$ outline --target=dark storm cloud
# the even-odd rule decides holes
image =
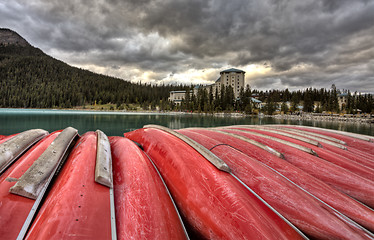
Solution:
[[[374,47],[372,41],[374,34],[374,0],[310,0],[306,1],[292,0],[236,0],[232,1],[216,0],[103,0],[96,1],[80,0],[40,0],[30,1],[22,0],[12,1],[0,0],[0,21],[3,27],[9,27],[18,32],[34,45],[48,52],[57,52],[62,54],[68,62],[84,65],[90,64],[117,70],[123,66],[154,72],[155,80],[169,72],[184,72],[191,68],[199,70],[207,68],[216,68],[218,73],[224,66],[243,67],[252,64],[262,65],[265,61],[272,70],[270,74],[253,77],[251,85],[260,88],[272,88],[272,82],[278,83],[284,87],[324,87],[334,82],[338,87],[374,91],[374,84],[370,85],[373,74]]]

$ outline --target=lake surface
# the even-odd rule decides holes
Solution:
[[[31,129],[38,128],[44,129],[50,132],[68,127],[69,126],[76,128],[82,134],[88,131],[93,131],[100,129],[109,136],[123,136],[123,132],[128,132],[142,127],[148,124],[155,124],[165,126],[174,129],[193,127],[210,127],[234,125],[287,124],[313,126],[334,129],[364,134],[374,136],[374,125],[365,124],[336,122],[305,121],[291,120],[283,120],[271,118],[247,117],[237,117],[190,114],[168,113],[144,113],[122,112],[102,112],[84,111],[66,110],[22,109],[0,109],[0,135],[9,135]]]

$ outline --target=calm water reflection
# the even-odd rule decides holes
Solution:
[[[329,122],[296,121],[275,119],[271,118],[245,117],[224,117],[207,115],[175,114],[122,113],[104,112],[99,112],[60,110],[9,109],[0,109],[0,135],[7,135],[23,131],[34,128],[41,128],[50,132],[71,126],[79,130],[80,134],[98,129],[103,131],[110,136],[121,136],[125,132],[131,131],[140,128],[144,125],[149,124],[156,124],[175,129],[191,127],[207,127],[249,124],[281,124],[304,125],[335,129],[365,134],[374,136],[374,130],[372,125],[351,123]]]

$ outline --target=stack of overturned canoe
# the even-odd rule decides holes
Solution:
[[[194,128],[175,130],[153,125],[147,125],[140,129],[124,134],[126,137],[107,137],[102,131],[88,132],[79,137],[77,130],[70,127],[50,134],[43,130],[31,130],[10,136],[0,136],[0,239],[63,239],[67,238],[88,239],[194,239],[312,239],[374,239],[374,137],[311,127],[275,125],[257,126],[235,126],[216,128]]]

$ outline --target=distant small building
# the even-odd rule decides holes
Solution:
[[[259,100],[255,98],[251,97],[251,101],[253,104],[255,108],[261,108],[262,106],[262,101]]]
[[[170,94],[169,101],[171,101],[176,104],[181,104],[181,103],[185,96],[186,92],[187,91],[180,90],[182,91],[171,91]]]
[[[259,97],[260,97],[258,93],[252,93],[252,98],[259,99]]]

